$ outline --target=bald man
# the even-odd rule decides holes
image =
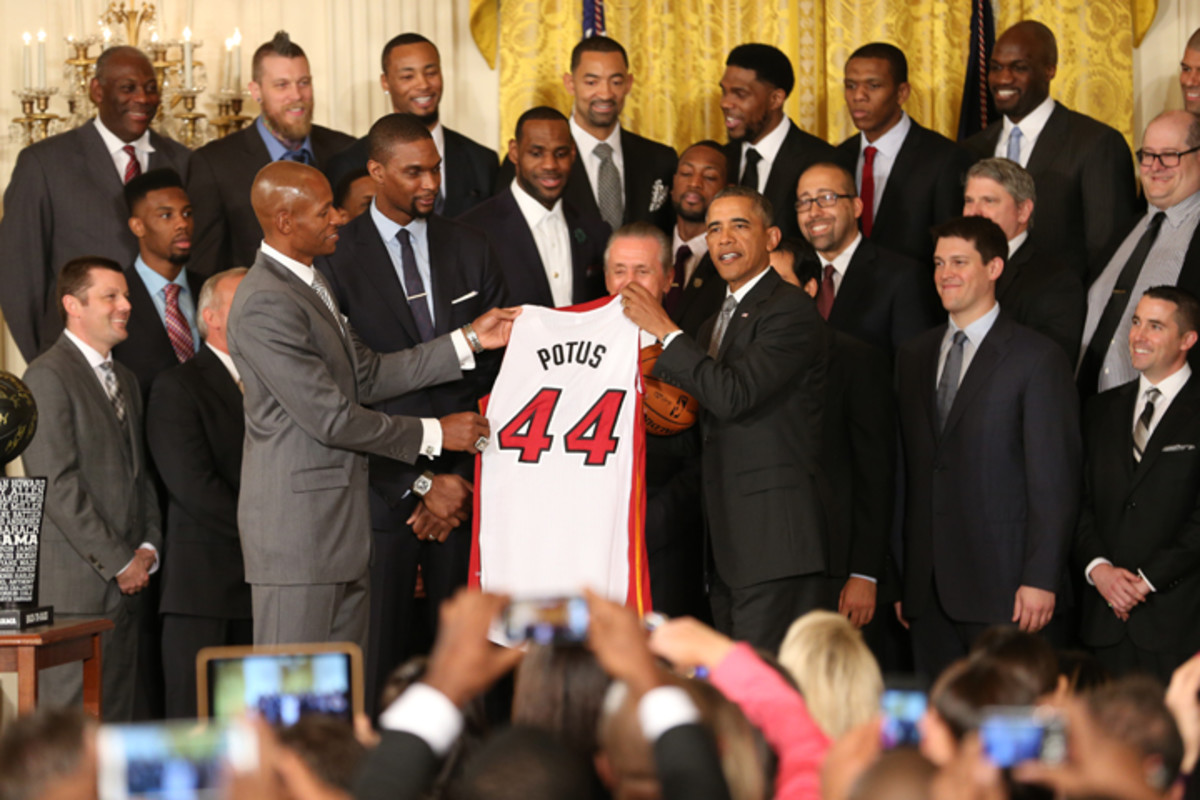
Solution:
[[[1192,33],[1187,43],[1181,62],[1180,82],[1183,95],[1184,109],[1195,114],[1200,114],[1200,28]]]
[[[367,453],[413,464],[447,450],[470,451],[486,446],[487,420],[472,412],[449,415],[439,420],[392,416],[364,408],[367,404],[462,377],[462,370],[474,368],[474,354],[505,345],[518,309],[495,309],[452,333],[401,352],[380,356],[362,344],[339,311],[324,279],[311,267],[316,256],[333,253],[338,237],[331,187],[318,169],[283,160],[266,165],[254,180],[250,200],[265,235],[253,268],[239,288],[229,314],[228,346],[245,386],[246,431],[238,521],[252,597],[255,644],[352,640],[365,648],[369,605],[370,525],[367,498]]]

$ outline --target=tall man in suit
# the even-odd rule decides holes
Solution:
[[[1006,157],[1021,164],[1034,178],[1039,199],[1032,225],[1044,235],[1046,248],[1085,253],[1088,282],[1104,264],[1103,254],[1114,229],[1123,229],[1136,215],[1137,201],[1129,149],[1122,135],[1113,128],[1055,102],[1049,95],[1050,83],[1056,72],[1058,53],[1054,34],[1040,22],[1025,20],[1011,27],[996,41],[989,64],[988,85],[996,108],[1004,117],[963,143],[977,158]]]
[[[337,251],[316,261],[358,336],[376,352],[404,351],[457,329],[489,309],[505,305],[505,285],[493,251],[482,233],[433,212],[439,193],[441,160],[432,135],[415,115],[392,113],[375,122],[367,138],[375,199],[369,210],[341,230]],[[370,642],[366,684],[371,706],[390,672],[422,647],[416,633],[422,629],[413,600],[419,564],[428,603],[427,628],[436,629],[438,607],[467,581],[470,553],[470,516],[474,459],[464,453],[446,453],[419,466],[373,455],[369,468],[372,539]],[[478,400],[488,392],[498,364],[493,358],[458,381],[438,385],[373,404],[372,409],[390,415],[436,417],[478,409]]]
[[[1081,636],[1106,666],[1117,674],[1137,669],[1151,672],[1167,683],[1173,671],[1200,648],[1200,633],[1195,624],[1200,608],[1200,456],[1200,388],[1187,361],[1200,329],[1200,303],[1192,293],[1169,285],[1147,289],[1136,307],[1128,343],[1139,379],[1093,398],[1085,413],[1086,470],[1084,500],[1073,554],[1090,587],[1084,593]]]
[[[1052,340],[1010,320],[995,301],[995,283],[1003,270],[1008,245],[1002,229],[983,217],[964,217],[936,227],[935,282],[950,321],[903,344],[896,356],[897,393],[906,481],[903,539],[903,599],[895,609],[911,629],[916,670],[932,676],[966,653],[974,638],[989,625],[1012,622],[1027,631],[1041,631],[1052,619],[1078,509],[1081,462],[1078,403],[1066,357]]]
[[[769,203],[754,189],[730,186],[711,203],[707,216],[709,251],[729,290],[719,315],[693,340],[674,323],[654,296],[636,283],[621,290],[629,318],[665,344],[652,375],[692,394],[701,405],[702,482],[712,560],[710,599],[717,628],[758,647],[776,649],[792,620],[809,609],[836,608],[838,587],[825,576],[829,561],[825,538],[829,510],[819,456],[828,346],[824,327],[809,298],[770,269],[769,252],[780,240]]]
[[[915,335],[938,324],[933,293],[929,288],[928,268],[907,257],[875,245],[860,232],[857,221],[863,212],[863,201],[857,196],[853,176],[846,168],[830,163],[820,163],[808,168],[800,177],[796,187],[795,213],[804,237],[817,252],[823,267],[821,286],[817,296],[817,309],[832,327],[881,349],[890,356],[895,348]]]
[[[813,163],[835,160],[836,151],[828,143],[802,130],[783,113],[783,105],[794,84],[794,71],[786,55],[771,45],[754,43],[739,45],[730,52],[721,82],[721,108],[729,138],[726,150],[730,182],[749,187],[761,193],[770,201],[775,215],[772,224],[779,229],[784,238],[798,236],[800,231],[790,207],[793,202],[796,183],[801,173]]]
[[[712,140],[704,140],[689,147],[681,156],[672,181],[671,201],[675,214],[671,251],[673,266],[670,284],[663,303],[671,316],[689,336],[695,336],[703,322],[718,311],[725,296],[725,285],[717,271],[708,252],[705,220],[708,208],[716,194],[727,186],[727,162],[722,146]]]
[[[344,133],[312,124],[314,94],[308,60],[302,48],[293,42],[285,31],[278,31],[272,39],[258,47],[253,56],[250,94],[262,110],[254,124],[199,148],[193,158],[186,188],[196,207],[196,232],[191,265],[203,278],[230,267],[251,265],[263,233],[251,206],[250,196],[253,178],[262,167],[274,161],[288,160],[323,168],[332,156],[350,146],[355,141]]]
[[[60,624],[82,617],[106,616],[116,627],[101,637],[103,717],[105,721],[130,721],[138,682],[139,627],[143,608],[139,595],[158,566],[158,551],[162,544],[159,511],[143,449],[141,396],[132,372],[111,360],[111,348],[126,337],[130,309],[122,266],[105,258],[85,257],[69,261],[58,275],[57,290],[65,331],[51,348],[32,362],[23,376],[38,404],[39,430],[23,456],[27,473],[48,479],[39,570],[41,599],[54,607]],[[79,704],[84,689],[79,665],[69,664],[41,672],[41,700],[48,705]]]
[[[1190,37],[1181,60],[1181,66],[1180,81],[1185,109],[1195,114],[1200,114],[1200,29],[1196,29]]]
[[[515,180],[495,196],[459,218],[461,222],[483,231],[498,255],[511,303],[516,305],[528,303],[552,307],[570,306],[603,296],[603,250],[611,229],[598,215],[579,210],[563,197],[576,154],[566,117],[552,107],[540,106],[525,112],[517,121],[514,138],[510,140],[508,158],[515,168]]]
[[[934,248],[929,232],[931,226],[960,214],[964,173],[973,158],[963,147],[920,125],[902,109],[910,93],[907,60],[902,50],[891,44],[875,42],[857,48],[845,65],[844,92],[846,105],[858,133],[837,147],[838,161],[855,175],[855,183],[864,205],[860,221],[864,235],[877,245],[912,258],[923,265],[930,264]]]
[[[249,644],[253,641],[250,588],[245,580],[237,517],[244,433],[243,401],[237,369],[228,353],[226,330],[230,305],[247,268],[234,268],[210,277],[198,294],[197,320],[205,341],[193,359],[166,370],[153,385],[146,413],[146,440],[152,460],[168,491],[169,503],[166,524],[166,542],[159,609],[162,619],[162,655],[165,684],[165,710],[167,718],[194,717],[197,713],[195,658],[202,647]]]
[[[380,355],[363,345],[341,314],[325,280],[311,267],[315,257],[333,253],[340,219],[332,210],[332,193],[323,175],[313,167],[286,161],[269,164],[256,176],[251,199],[265,236],[256,262],[235,296],[228,323],[228,347],[245,387],[246,431],[238,521],[252,597],[255,643],[322,641],[341,638],[366,646],[369,600],[370,519],[367,504],[367,453],[415,464],[419,457],[434,458],[444,449],[467,452],[485,444],[487,421],[475,413],[452,414],[440,419],[391,416],[362,406],[461,377],[463,368],[474,368],[474,354],[505,345],[516,311],[493,310],[454,332],[402,352]]]
[[[106,49],[96,61],[95,74],[89,85],[89,96],[99,112],[96,120],[22,149],[4,196],[4,213],[0,221],[0,250],[6,254],[0,266],[5,288],[0,303],[7,325],[26,362],[54,344],[63,329],[54,288],[59,269],[69,260],[84,255],[98,255],[129,265],[139,250],[126,222],[129,214],[121,194],[123,184],[145,171],[166,166],[185,173],[191,153],[186,147],[148,129],[159,107],[159,89],[152,65],[139,49],[122,46]]]
[[[461,215],[492,195],[497,179],[499,159],[494,151],[443,125],[438,114],[444,86],[440,55],[436,45],[421,34],[408,32],[397,35],[385,44],[382,54],[381,87],[389,94],[394,112],[415,115],[431,133],[441,160],[441,184],[435,204],[436,213],[452,218]],[[335,189],[343,179],[366,169],[368,157],[367,137],[363,137],[345,150],[331,158],[324,170]]]

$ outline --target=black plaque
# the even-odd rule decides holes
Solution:
[[[0,478],[0,630],[22,629],[31,625],[50,624],[53,620],[52,608],[38,606],[38,567],[40,536],[46,488],[46,478]]]

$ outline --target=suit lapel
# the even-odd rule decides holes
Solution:
[[[587,291],[587,281],[588,253],[586,232],[580,224],[579,215],[573,207],[564,202],[563,209],[564,217],[567,223],[572,261],[572,286],[573,302],[578,303],[586,299]]]
[[[193,360],[195,367],[200,373],[205,384],[211,387],[213,391],[231,415],[241,415],[243,411],[243,396],[232,376],[216,355],[205,344]]]
[[[357,218],[353,224],[361,222],[357,227],[355,243],[360,255],[358,265],[369,279],[408,336],[416,343],[421,340],[402,285],[397,275],[387,247],[367,212]]]
[[[991,374],[1008,354],[1008,342],[1011,337],[1011,330],[1004,317],[998,317],[982,343],[978,345],[975,353],[965,374],[962,378],[943,430],[943,436],[948,435],[963,414],[965,408],[984,385]]]
[[[1057,102],[1042,131],[1038,136],[1026,168],[1033,175],[1042,175],[1056,162],[1063,147],[1066,143],[1068,122],[1066,109]]]
[[[877,230],[879,220],[889,220],[896,215],[890,211],[892,206],[907,201],[898,187],[904,187],[908,185],[909,176],[921,159],[923,129],[914,120],[910,120],[911,125],[888,176],[875,218]],[[890,187],[894,191],[887,191]]]
[[[512,276],[528,281],[531,289],[527,296],[535,296],[539,298],[534,304],[554,307],[553,297],[546,272],[530,228],[513,194],[511,185],[499,195],[498,207],[504,213],[496,222],[495,231],[505,231],[505,241],[499,247],[513,253],[514,257],[510,266]],[[510,286],[510,294],[517,295],[527,295],[514,286]],[[568,228],[571,221],[567,218]]]
[[[735,308],[722,340],[718,358],[724,359],[732,344],[746,331],[751,330],[759,308],[772,294],[781,280],[774,271],[769,268],[766,273]]]
[[[95,128],[93,123],[85,123],[81,138],[84,159],[90,176],[97,186],[103,188],[107,195],[121,195],[123,184],[114,164],[112,156],[108,151],[100,134]]]
[[[943,324],[937,328],[938,333],[936,337],[932,337],[929,352],[922,355],[919,359],[919,367],[918,386],[926,388],[920,395],[925,398],[924,406],[930,428],[935,439],[939,438],[940,434],[936,404],[937,386],[937,370],[940,353],[941,344],[944,339],[947,325]]]
[[[129,435],[129,429],[117,417],[111,401],[97,374],[78,347],[63,333],[55,346],[63,352],[68,367],[76,373],[74,382],[87,397],[85,402],[97,410],[104,420],[104,424],[110,427],[110,432],[116,435],[125,445],[126,464],[132,469]],[[135,394],[138,390],[136,383],[131,389],[120,377],[118,372],[118,385],[124,394],[128,421],[129,410],[133,401],[131,391]]]
[[[864,305],[862,300],[869,295],[875,283],[876,253],[875,247],[864,236],[852,257],[834,300],[830,313],[830,323],[835,322],[845,316],[852,316],[861,311]]]
[[[787,134],[772,164],[768,179],[764,187],[763,195],[768,198],[776,198],[781,192],[790,194],[794,201],[795,195],[795,187],[787,187],[783,185],[785,170],[780,166],[790,160],[798,160],[799,152],[802,148],[799,130],[793,122],[789,125]]]
[[[449,332],[452,321],[452,308],[451,301],[468,289],[464,286],[455,284],[454,277],[461,272],[442,265],[450,265],[456,263],[456,243],[450,231],[441,218],[435,215],[428,220],[427,234],[428,238],[431,280],[429,290],[432,294],[435,311],[435,331],[439,335]]]
[[[327,322],[336,332],[351,363],[357,362],[351,341],[347,331],[340,320],[336,319],[331,311],[316,293],[312,287],[303,283],[300,278],[285,267],[264,254],[259,250],[259,259],[254,267],[265,266],[274,271],[285,286],[290,287],[294,294],[313,307]]]
[[[585,153],[580,150],[572,164],[563,198],[564,202],[585,213],[599,217],[600,214],[584,163],[584,159],[591,157],[591,153]]]
[[[1005,264],[1002,273],[996,282],[995,293],[998,302],[1004,303],[1007,299],[1006,295],[1017,280],[1025,265],[1029,263],[1033,256],[1034,246],[1031,238],[1026,238],[1022,245]]]
[[[1193,375],[1173,400],[1148,441],[1141,460],[1133,470],[1133,478],[1130,486],[1131,492],[1151,470],[1162,452],[1163,448],[1173,440],[1181,427],[1195,418],[1200,409],[1200,392],[1195,374]],[[1132,454],[1132,430],[1134,409],[1130,408],[1125,427],[1128,431],[1129,446],[1128,453]],[[1134,394],[1134,404],[1138,401],[1136,388]]]

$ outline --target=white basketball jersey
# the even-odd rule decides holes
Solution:
[[[486,590],[524,597],[576,595],[585,587],[645,612],[650,602],[644,540],[644,435],[642,426],[638,328],[625,316],[617,298],[606,298],[565,310],[526,305],[515,323],[498,377],[484,408],[491,430],[490,443],[477,461],[471,583]]]

